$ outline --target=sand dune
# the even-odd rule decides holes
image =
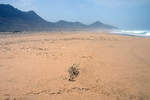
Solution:
[[[22,34],[0,35],[0,94],[0,100],[150,100],[150,46],[150,38],[135,37],[115,35],[103,33],[93,32],[54,32],[48,33],[44,33]],[[69,75],[67,71],[73,64],[79,64],[80,72],[79,76],[73,81],[68,81]]]

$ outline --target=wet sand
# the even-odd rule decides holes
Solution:
[[[94,32],[51,32],[47,33],[43,32],[41,33],[16,34],[6,35],[0,35],[0,96],[0,100],[66,100],[150,100],[150,39],[148,38],[125,36],[104,33]],[[74,64],[79,64],[80,72],[78,77],[73,82],[68,80],[69,76],[67,70]]]

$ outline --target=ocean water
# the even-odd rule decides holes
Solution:
[[[114,31],[113,31],[110,33],[119,34],[132,36],[145,37],[150,37],[150,31],[146,30],[116,30]]]

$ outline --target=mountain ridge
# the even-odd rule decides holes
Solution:
[[[73,22],[62,20],[55,22],[51,22],[47,21],[41,17],[35,12],[33,10],[25,12],[26,11],[22,11],[8,4],[0,4],[0,31],[48,31],[61,29],[64,30],[70,30],[75,29],[79,30],[84,29],[115,29],[116,27],[109,25],[104,24],[99,21],[96,21],[96,22],[89,25],[84,24],[80,22]]]

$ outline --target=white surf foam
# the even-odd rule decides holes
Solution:
[[[111,33],[115,33],[125,35],[138,36],[146,37],[150,37],[150,31],[142,30],[116,30]]]

